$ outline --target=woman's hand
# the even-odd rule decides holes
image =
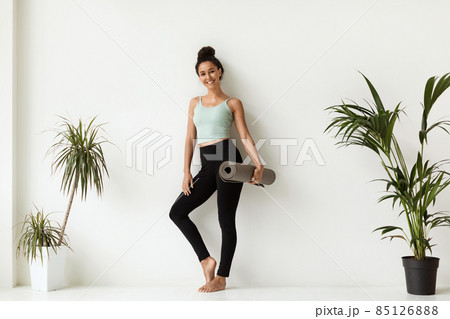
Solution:
[[[247,183],[253,184],[260,183],[262,179],[262,176],[264,168],[262,165],[258,167],[254,170],[253,176],[251,181]]]
[[[189,189],[190,185],[193,189],[193,180],[192,176],[190,172],[186,172],[183,179],[182,186],[183,193],[188,196],[191,192],[190,187]]]

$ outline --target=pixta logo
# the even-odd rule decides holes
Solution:
[[[139,171],[144,172],[144,162],[145,164],[145,170],[147,174],[154,175],[155,171],[163,167],[170,162],[172,154],[171,145],[166,145],[173,138],[158,131],[153,131],[146,127],[128,139],[126,143],[126,155],[127,167],[134,167]]]
[[[269,138],[269,143],[271,146],[275,146],[279,148],[278,157],[279,155],[278,162],[281,166],[285,166],[289,165],[288,160],[289,151],[293,151],[297,155],[293,166],[302,166],[305,162],[309,161],[314,162],[319,166],[325,166],[325,161],[319,150],[319,149],[315,142],[312,138],[308,138],[304,139],[299,151],[295,146],[299,146],[299,142],[297,138]],[[266,141],[266,139],[258,139],[255,145],[256,150],[260,149]],[[248,156],[243,159],[243,164],[250,164],[251,158]],[[259,153],[262,165],[266,165],[266,163]],[[294,146],[294,149],[294,150],[288,148]]]

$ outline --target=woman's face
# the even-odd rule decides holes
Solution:
[[[219,78],[222,74],[221,70],[218,70],[216,66],[211,62],[209,61],[205,61],[200,64],[198,69],[200,82],[201,81],[207,88],[212,88],[220,84],[219,82],[220,82]]]

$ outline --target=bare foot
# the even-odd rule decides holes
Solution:
[[[213,292],[217,291],[224,290],[226,285],[226,277],[224,277],[217,275],[219,276],[214,277],[214,279],[200,288],[199,289],[198,291],[201,292]]]
[[[216,264],[216,263],[215,259],[210,256],[204,259],[200,262],[205,276],[206,282],[207,283],[213,280],[215,275],[214,275]]]

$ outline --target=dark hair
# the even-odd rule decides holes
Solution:
[[[209,61],[213,63],[218,69],[222,69],[222,74],[219,78],[221,81],[224,71],[223,67],[221,63],[215,56],[215,49],[210,46],[204,46],[206,47],[202,47],[198,53],[197,62],[195,66],[195,69],[198,76],[199,76],[198,69],[200,64],[203,62]]]

